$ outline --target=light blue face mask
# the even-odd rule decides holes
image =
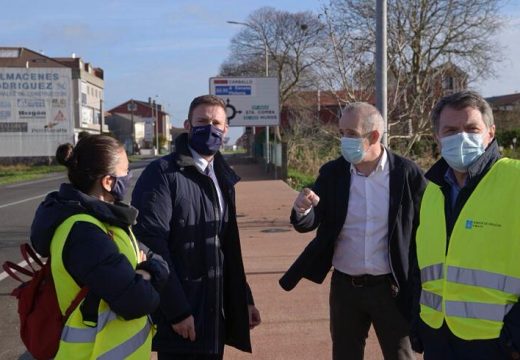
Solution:
[[[441,147],[441,154],[451,168],[459,172],[465,173],[470,165],[474,163],[485,151],[482,134],[476,133],[471,133],[461,132],[454,135],[447,136],[440,139]]]
[[[364,137],[357,138],[341,137],[341,151],[342,155],[345,159],[347,161],[353,164],[357,164],[362,161],[365,155],[365,152],[363,144]]]

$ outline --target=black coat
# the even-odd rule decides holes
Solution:
[[[317,235],[308,245],[303,252],[280,280],[280,285],[286,290],[290,290],[295,287],[302,277],[317,283],[322,283],[332,266],[332,260],[334,249],[334,245],[342,229],[346,218],[348,207],[350,183],[350,163],[341,157],[324,165],[321,169],[313,190],[320,198],[318,205],[307,215],[298,220],[294,208],[291,215],[291,222],[296,230],[300,232],[308,232],[317,228]],[[411,292],[408,280],[410,273],[410,264],[414,263],[415,251],[414,235],[416,230],[417,215],[419,210],[419,202],[426,185],[425,179],[416,164],[387,150],[390,175],[390,200],[388,224],[388,232],[390,260],[393,275],[399,290],[397,298],[397,304],[405,317],[410,318]]]
[[[169,280],[161,295],[161,311],[157,315],[158,331],[153,341],[154,350],[173,353],[217,353],[223,341],[244,351],[251,351],[249,331],[248,304],[253,302],[246,280],[242,259],[236,215],[234,186],[239,178],[226,163],[219,152],[214,157],[214,170],[227,205],[222,222],[219,218],[218,200],[211,178],[200,172],[196,166],[187,145],[187,133],[177,137],[175,152],[153,162],[146,168],[138,180],[132,196],[132,204],[140,211],[134,231],[138,239],[168,262],[171,271]],[[184,319],[191,315],[195,318],[196,341],[192,342],[181,337],[171,329],[171,325]],[[225,317],[225,340],[222,336],[222,309]]]

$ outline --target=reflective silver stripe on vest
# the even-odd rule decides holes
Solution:
[[[70,343],[87,343],[94,342],[96,337],[97,333],[101,332],[106,325],[111,321],[115,320],[117,316],[113,311],[108,310],[102,313],[98,317],[98,322],[96,327],[78,328],[67,326],[65,326],[62,332],[61,339],[62,341]]]
[[[425,290],[422,290],[421,294],[420,303],[423,305],[427,306],[436,310],[440,312],[442,312],[442,298],[441,296]]]
[[[487,288],[494,289],[518,296],[520,296],[520,278],[505,275],[481,270],[468,269],[464,268],[449,266],[447,277],[448,281],[469,285]]]
[[[443,275],[443,263],[438,263],[440,264],[436,264],[428,266],[422,269],[421,270],[421,282],[424,283],[428,281],[431,281],[435,280],[442,279]]]
[[[503,321],[505,315],[508,313],[512,306],[512,304],[507,304],[503,305],[499,304],[492,304],[472,302],[446,301],[445,304],[446,316],[455,316],[459,317],[481,319],[493,321]]]
[[[151,325],[149,320],[147,319],[145,326],[136,334],[129,339],[124,342],[111,350],[105,353],[97,358],[99,360],[103,360],[124,359],[126,358],[140,348],[146,341],[150,333],[151,329]]]

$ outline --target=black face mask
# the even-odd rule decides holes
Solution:
[[[128,189],[130,185],[130,181],[132,178],[132,173],[128,171],[128,174],[124,176],[119,177],[111,175],[115,180],[114,186],[110,192],[110,193],[114,198],[116,202],[118,202],[123,201]]]
[[[222,144],[223,140],[223,136],[224,132],[216,127],[210,124],[207,125],[192,127],[190,134],[189,144],[195,151],[201,155],[214,155],[220,148]]]

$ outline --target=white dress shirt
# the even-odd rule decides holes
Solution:
[[[332,263],[336,270],[353,276],[366,274],[377,275],[390,274],[391,270],[389,261],[388,242],[389,185],[389,169],[387,151],[383,148],[382,156],[375,170],[367,176],[359,173],[353,165],[349,166],[351,175],[348,208],[345,223],[336,241]]]
[[[216,190],[218,199],[218,203],[221,217],[223,216],[225,206],[224,199],[215,174],[213,167],[213,161],[209,162],[194,150],[190,146],[189,148],[196,166],[202,173],[206,173],[206,168],[209,167],[209,171],[208,175],[212,180]]]

